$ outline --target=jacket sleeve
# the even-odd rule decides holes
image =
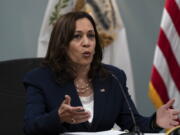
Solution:
[[[49,112],[46,107],[46,101],[44,95],[43,97],[43,92],[40,85],[38,84],[37,78],[32,78],[28,76],[26,76],[23,82],[25,86],[27,92],[26,103],[25,113],[24,120],[24,132],[28,135],[55,135],[63,132],[66,130],[62,123],[61,123],[60,119],[58,115],[58,108],[56,108],[53,110]]]

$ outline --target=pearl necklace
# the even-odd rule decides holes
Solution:
[[[90,89],[91,89],[90,83],[91,85],[91,80],[89,79],[85,84],[82,80],[76,81],[78,80],[74,80],[74,82],[76,89],[78,93],[83,94],[89,90]]]

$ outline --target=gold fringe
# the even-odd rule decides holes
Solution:
[[[164,104],[160,97],[159,96],[157,92],[152,83],[151,81],[149,84],[149,88],[148,95],[155,106],[157,108],[158,108]]]
[[[101,32],[99,33],[101,44],[103,48],[106,47],[111,44],[114,40],[113,36],[110,36],[112,35],[105,33],[107,32]]]
[[[85,5],[85,0],[77,0],[76,5],[75,3],[74,11],[80,11],[84,9]]]

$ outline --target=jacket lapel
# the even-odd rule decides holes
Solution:
[[[71,98],[71,106],[83,106],[81,102],[78,94],[74,85],[73,81],[67,85],[66,90],[67,88],[67,93]],[[78,126],[82,126],[88,130],[89,130],[90,126],[89,122],[83,122],[85,123],[78,124]]]
[[[66,85],[64,89],[66,90],[66,93],[65,94],[69,95],[71,98],[71,106],[75,106],[73,107],[78,106],[83,106],[81,102],[78,94],[73,81],[72,81]]]

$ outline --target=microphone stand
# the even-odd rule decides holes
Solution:
[[[124,91],[124,88],[123,88],[121,83],[119,81],[117,77],[113,74],[112,73],[112,77],[117,81],[122,93],[126,103],[128,105],[128,109],[130,113],[134,126],[133,131],[131,132],[120,134],[123,135],[143,135],[143,133],[142,133],[137,125],[133,112],[127,97]]]

